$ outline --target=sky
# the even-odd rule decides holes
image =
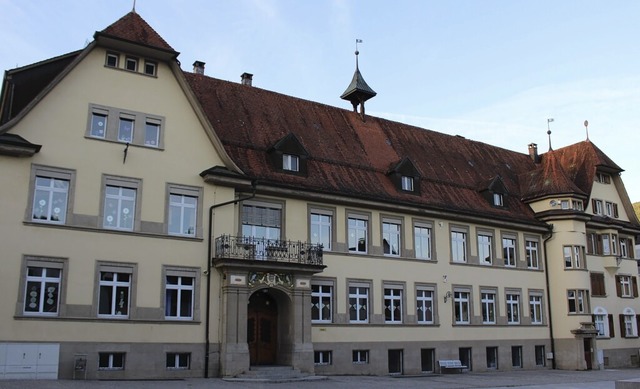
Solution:
[[[339,98],[350,82],[355,68],[356,38],[363,41],[358,44],[360,72],[377,95],[365,104],[369,114],[526,153],[530,143],[537,143],[540,153],[549,150],[548,126],[551,131],[551,146],[556,149],[588,139],[584,121],[588,120],[588,138],[626,171],[621,174],[631,201],[640,202],[640,92],[640,22],[640,1],[618,0],[365,0],[135,0],[135,10],[178,52],[182,70],[191,70],[194,60],[206,62],[206,75],[239,83],[242,72],[254,73],[253,86],[350,110],[350,103]],[[134,0],[0,0],[0,70],[12,69],[80,49],[93,40],[94,31],[100,31],[133,9]]]

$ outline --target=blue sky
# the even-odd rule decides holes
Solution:
[[[254,86],[351,110],[350,104],[339,97],[351,80],[355,64],[355,38],[361,39],[359,64],[365,80],[379,94],[367,103],[367,113],[450,134],[456,134],[526,154],[528,143],[537,143],[541,152],[548,150],[547,119],[553,117],[551,142],[554,149],[587,139],[583,121],[589,120],[589,138],[625,170],[622,176],[632,202],[640,202],[640,159],[637,154],[640,141],[640,44],[636,43],[640,34],[640,1],[542,0],[408,0],[404,1],[360,0],[239,0],[217,1],[137,0],[136,11],[180,53],[182,68],[189,71],[194,60],[206,61],[206,75],[237,82],[243,72],[254,73]],[[81,48],[91,41],[94,31],[101,30],[131,10],[134,0],[0,0],[0,69],[22,66]]]

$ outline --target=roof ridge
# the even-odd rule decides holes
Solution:
[[[119,19],[101,31],[96,33],[96,35],[104,35],[113,37],[127,41],[161,49],[164,50],[175,51],[154,28],[149,25],[139,14],[134,11],[130,11]]]

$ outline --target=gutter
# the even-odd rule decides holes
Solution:
[[[549,276],[549,271],[547,251],[547,244],[549,240],[553,237],[553,224],[550,224],[548,228],[549,236],[544,239],[543,246],[544,255],[545,271],[545,275],[547,294],[547,303],[549,319],[549,330],[551,346],[551,352],[553,356],[552,363],[552,369],[556,369],[555,341],[553,333],[553,327],[551,298]]]
[[[212,258],[213,228],[213,221],[214,209],[220,207],[231,204],[236,204],[239,202],[254,198],[256,194],[256,180],[252,180],[252,194],[250,195],[210,206],[209,210],[208,231],[207,269],[206,272],[207,277],[206,298],[206,308],[205,331],[205,350],[204,361],[205,365],[204,374],[204,378],[209,378],[209,366],[210,344],[210,322],[211,278]]]

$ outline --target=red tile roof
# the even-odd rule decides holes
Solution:
[[[448,210],[463,213],[536,223],[532,210],[521,200],[519,176],[522,172],[535,170],[537,166],[528,155],[477,142],[371,116],[363,122],[358,114],[346,110],[243,85],[185,72],[185,76],[229,155],[247,175],[266,183],[297,189],[389,202],[403,203],[435,210]],[[272,167],[267,152],[272,146],[289,133],[293,133],[309,153],[307,178],[279,172]],[[420,173],[420,196],[399,191],[387,175],[389,168],[405,157],[409,158]],[[479,185],[497,176],[501,177],[509,194],[504,208],[492,206],[480,193]]]
[[[541,156],[541,163],[538,169],[529,172],[523,173],[520,178],[523,199],[534,199],[540,197],[555,195],[568,195],[575,194],[587,197],[589,192],[580,189],[572,180],[567,173],[561,162],[559,153],[552,151]]]
[[[133,11],[127,14],[100,32],[101,34],[140,44],[165,50],[175,51],[140,15]]]

